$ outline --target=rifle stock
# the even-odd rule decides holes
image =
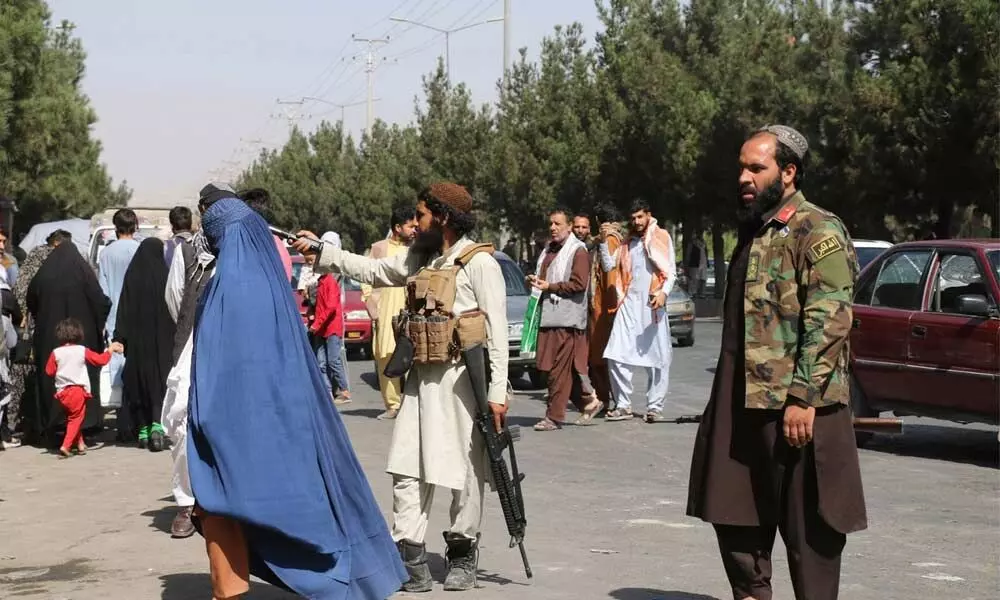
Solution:
[[[488,402],[489,380],[488,382],[485,348],[481,345],[476,345],[461,351],[476,401],[477,413],[475,420],[476,426],[484,438],[490,464],[491,473],[500,501],[510,539],[509,547],[518,546],[526,574],[529,579],[533,576],[523,543],[526,531],[526,521],[521,483],[525,475],[519,472],[513,443],[520,438],[518,427],[508,427],[504,422],[501,431],[497,431]],[[503,455],[504,449],[508,450],[510,469]]]

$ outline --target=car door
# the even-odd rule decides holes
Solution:
[[[928,413],[964,421],[962,415],[990,421],[996,421],[1000,388],[1000,322],[995,318],[959,314],[957,304],[958,297],[965,295],[985,296],[990,306],[997,307],[998,303],[987,268],[976,249],[949,249],[940,250],[933,262],[929,284],[930,297],[926,307],[912,316],[910,321],[907,369],[914,383],[912,397],[906,398]]]
[[[924,285],[933,252],[926,248],[900,248],[887,251],[874,262],[859,282],[853,306],[854,314],[851,338],[852,360],[852,372],[871,406],[878,409],[881,402],[893,402],[913,393],[905,370],[908,348],[909,320],[922,306]]]

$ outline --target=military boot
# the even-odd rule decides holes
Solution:
[[[476,588],[478,560],[478,535],[476,540],[469,539],[459,534],[444,532],[444,538],[447,546],[446,553],[448,571],[444,585],[444,591],[462,591]]]
[[[427,560],[425,544],[413,542],[406,539],[396,542],[399,553],[410,579],[401,587],[404,592],[426,592],[431,591],[433,582]]]

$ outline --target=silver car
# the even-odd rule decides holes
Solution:
[[[526,285],[524,274],[518,265],[508,255],[498,251],[493,254],[500,265],[504,277],[506,289],[509,355],[509,379],[516,379],[527,373],[534,387],[544,387],[544,375],[535,368],[535,358],[523,358],[520,354],[520,344],[529,296],[529,291]]]

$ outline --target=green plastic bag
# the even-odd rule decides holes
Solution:
[[[541,290],[534,288],[529,298],[525,315],[520,345],[520,356],[523,358],[534,358],[537,348],[537,340],[540,323],[541,311],[541,301],[540,303]]]

